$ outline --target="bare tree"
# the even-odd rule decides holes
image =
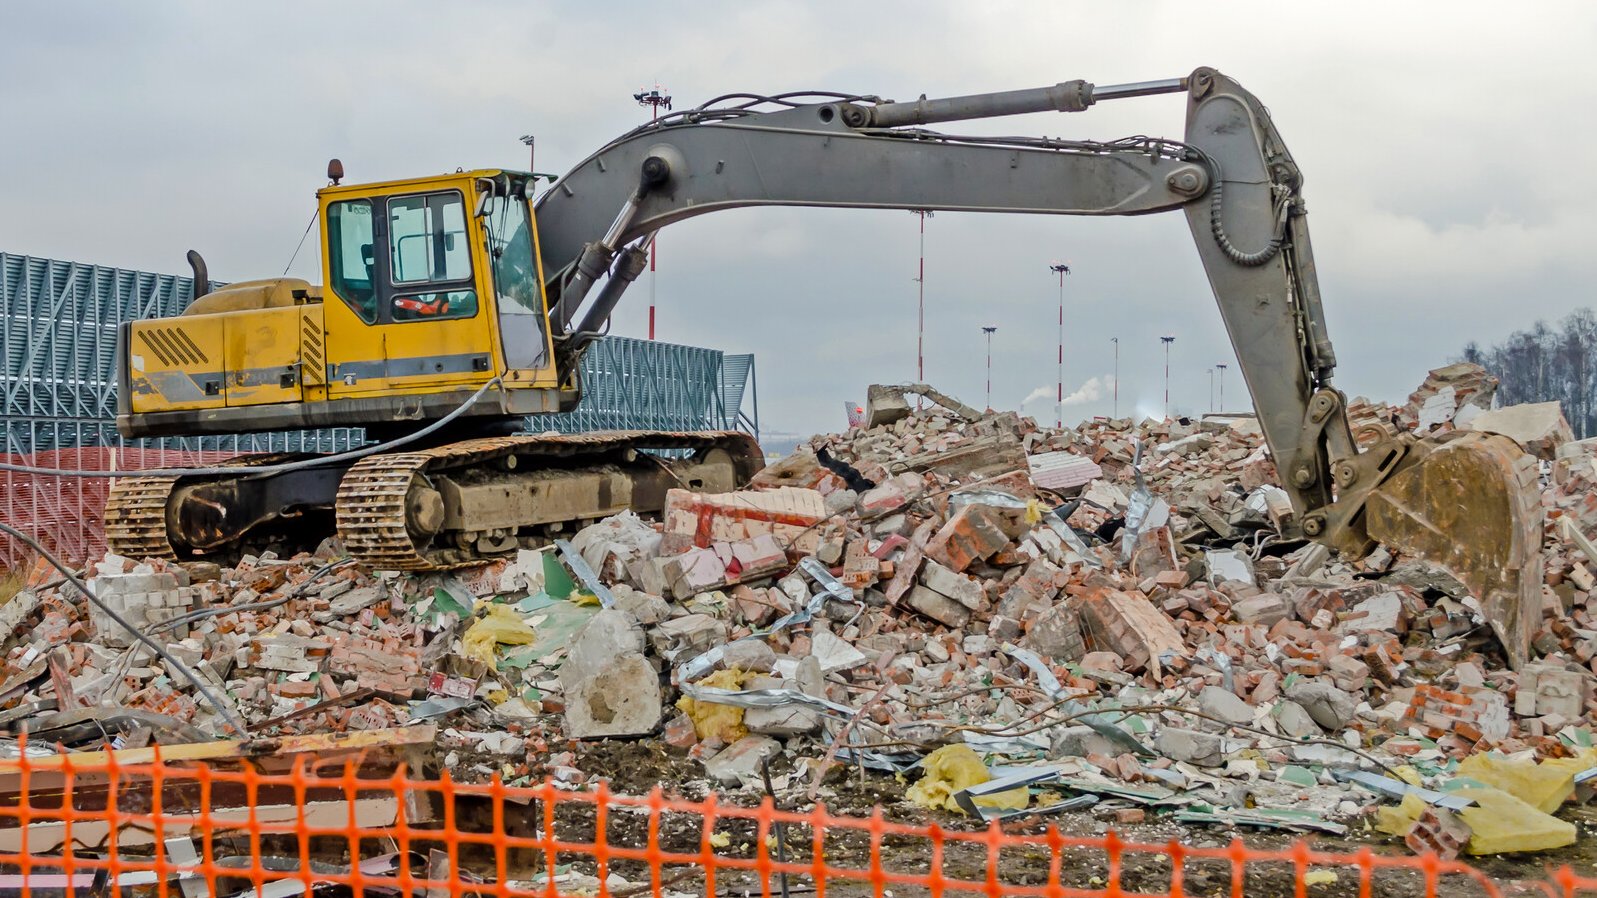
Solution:
[[[1535,322],[1529,329],[1512,333],[1502,342],[1486,348],[1473,341],[1463,346],[1461,360],[1480,364],[1501,380],[1498,395],[1504,405],[1558,400],[1574,432],[1582,439],[1597,434],[1597,354],[1597,314],[1589,308],[1580,308],[1567,315],[1554,330],[1542,321]]]

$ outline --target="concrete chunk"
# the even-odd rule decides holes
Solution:
[[[905,601],[910,607],[932,619],[954,628],[962,628],[971,618],[971,610],[962,604],[923,585],[916,585],[910,592]]]
[[[1212,717],[1235,724],[1252,725],[1255,718],[1254,709],[1231,691],[1219,686],[1207,686],[1200,693],[1198,697],[1199,710]]]
[[[632,653],[617,658],[601,670],[567,688],[565,692],[565,715],[566,735],[578,739],[646,735],[658,728],[663,712],[659,675],[642,654]]]
[[[761,778],[761,770],[764,762],[780,753],[781,745],[775,739],[761,735],[750,735],[738,740],[705,762],[706,774],[724,787],[735,788],[747,783],[758,782]]]
[[[773,536],[783,545],[798,553],[814,553],[820,538],[815,525],[827,516],[825,499],[817,490],[791,487],[767,490],[746,490],[720,494],[703,494],[681,489],[669,489],[662,515],[665,536],[686,540],[692,545],[705,549],[713,542],[737,542],[763,535]]]
[[[1313,720],[1323,728],[1333,732],[1339,731],[1351,721],[1356,711],[1357,704],[1353,696],[1329,683],[1320,680],[1307,679],[1296,682],[1286,690],[1287,697],[1303,707]]]
[[[1155,737],[1154,750],[1160,754],[1173,760],[1205,767],[1220,767],[1224,762],[1224,740],[1220,735],[1173,727],[1163,727]]]
[[[920,581],[922,585],[951,599],[973,611],[980,608],[986,598],[981,582],[958,574],[936,561],[927,559],[920,575]]]
[[[1516,405],[1482,412],[1469,421],[1468,429],[1506,436],[1516,441],[1529,452],[1539,458],[1550,461],[1556,458],[1560,447],[1574,440],[1574,434],[1562,411],[1561,404],[1557,401]]]
[[[962,572],[978,561],[986,560],[1003,548],[1010,541],[995,513],[985,506],[973,504],[965,507],[948,520],[927,545],[926,556],[941,563],[956,572]]]
[[[1060,602],[1036,619],[1021,641],[1020,645],[1055,663],[1070,663],[1080,660],[1086,652],[1079,612],[1079,602],[1072,598]]]
[[[577,683],[588,679],[615,663],[621,657],[628,654],[642,654],[645,647],[644,633],[638,623],[630,614],[613,608],[598,610],[574,635],[558,674],[563,689],[570,691]]]

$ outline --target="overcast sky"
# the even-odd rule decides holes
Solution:
[[[527,163],[519,135],[537,134],[539,170],[560,172],[648,115],[630,95],[658,81],[683,109],[723,92],[822,89],[903,99],[1047,85],[1077,77],[1102,84],[1181,76],[1209,64],[1237,78],[1265,102],[1304,173],[1317,262],[1344,391],[1399,400],[1471,338],[1491,342],[1520,327],[1593,303],[1597,76],[1597,3],[1406,3],[942,2],[532,3],[257,3],[6,2],[0,27],[0,250],[143,269],[184,272],[183,251],[199,248],[222,281],[282,272],[310,218],[328,157],[341,157],[351,182]],[[1120,413],[1162,410],[1161,334],[1172,334],[1171,403],[1183,412],[1208,409],[1211,366],[1228,362],[1227,406],[1238,407],[1242,382],[1182,216],[1106,219],[940,214],[926,223],[927,380],[977,405],[984,396],[981,326],[993,324],[993,405],[1024,410],[1052,421],[1058,284],[1047,264],[1067,260],[1066,392],[1079,394],[1067,419],[1111,412],[1112,340],[1120,338]],[[777,431],[835,430],[867,384],[915,377],[917,222],[912,212],[750,209],[700,217],[662,231],[657,286],[661,338],[756,354],[763,425]],[[985,132],[1109,139],[1134,134],[1181,137],[1183,98],[1160,97],[1103,104],[1084,114],[1019,116]],[[613,332],[644,335],[648,281],[630,290]],[[308,243],[293,271],[320,281],[315,248]]]

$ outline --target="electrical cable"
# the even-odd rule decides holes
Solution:
[[[104,478],[174,476],[244,476],[240,479],[249,479],[362,458],[419,440],[437,431],[460,416],[483,397],[491,388],[502,384],[502,378],[496,376],[485,383],[457,408],[422,429],[386,442],[344,452],[279,464],[250,468],[216,466],[210,467],[99,471],[95,470],[46,468],[0,462],[0,470],[45,476]]]
[[[52,553],[30,536],[6,523],[0,522],[0,530],[26,544],[60,572],[68,583],[133,637],[170,665],[194,685],[196,689],[237,734],[244,735],[248,727],[240,716],[219,699],[197,674],[158,643],[137,628],[117,611],[102,601],[67,567]]]
[[[319,215],[319,212],[314,212],[303,234],[283,272],[280,277],[286,277],[290,269],[295,261]]]

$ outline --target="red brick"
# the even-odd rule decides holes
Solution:
[[[955,514],[926,546],[926,555],[955,571],[963,572],[976,562],[990,558],[1005,546],[1009,541],[992,512],[982,505],[968,505]]]
[[[1187,651],[1183,640],[1172,622],[1143,596],[1119,591],[1105,591],[1087,597],[1082,604],[1080,617],[1094,649],[1118,654],[1123,660],[1125,671],[1136,672],[1146,669],[1158,673],[1161,655],[1168,652],[1180,657]]]
[[[1416,854],[1434,853],[1444,860],[1455,860],[1472,837],[1472,830],[1463,820],[1448,810],[1435,807],[1427,807],[1405,838],[1405,844]]]

